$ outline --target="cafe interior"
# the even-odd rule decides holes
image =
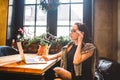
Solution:
[[[96,80],[120,80],[120,75],[119,77],[120,71],[120,22],[120,0],[0,0],[0,79],[5,80],[34,80],[32,79],[39,80],[61,80],[59,79],[55,79],[55,75],[52,69],[56,66],[60,66],[60,59],[46,63],[47,64],[34,64],[26,65],[20,62],[19,61],[19,51],[17,47],[17,41],[20,41],[25,42],[25,40],[32,39],[37,36],[39,36],[43,34],[44,33],[48,33],[53,36],[58,38],[62,36],[67,36],[69,39],[70,27],[76,22],[80,22],[86,24],[90,33],[90,36],[97,48],[99,56],[99,63],[98,65],[102,75],[96,74]],[[31,55],[36,56],[37,52],[38,52],[39,46],[38,44],[34,44],[38,46],[31,46],[30,48],[26,47],[28,49],[23,48],[23,53],[28,54],[26,55],[30,57],[33,56]],[[55,52],[48,52],[47,55],[51,55],[56,53]],[[58,50],[56,49],[58,45],[52,48],[55,50]],[[26,44],[22,44],[23,47]]]

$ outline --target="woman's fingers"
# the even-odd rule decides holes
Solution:
[[[45,59],[43,60],[48,61],[49,60],[47,56],[46,55],[42,55],[39,59],[40,60]]]

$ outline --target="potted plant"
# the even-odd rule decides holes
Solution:
[[[40,5],[43,11],[44,10],[46,11],[51,10],[56,10],[57,8],[60,4],[59,0],[40,0]]]
[[[57,38],[59,39],[58,40],[62,46],[62,47],[66,45],[70,42],[70,40],[68,36],[61,36]]]
[[[44,52],[45,50],[46,49],[48,49],[52,43],[56,40],[56,37],[49,33],[45,34],[47,33],[43,33],[42,35],[31,38],[33,39],[25,40],[23,41],[24,51],[26,52],[30,52],[34,53],[32,52],[39,54],[37,55],[41,55],[42,52],[44,54],[43,50]],[[46,48],[44,49],[42,48]]]
[[[58,37],[56,41],[53,43],[52,44],[49,50],[50,55],[51,54],[54,54],[60,51],[63,46],[67,45],[70,41],[69,37],[65,36],[61,36],[59,37]]]

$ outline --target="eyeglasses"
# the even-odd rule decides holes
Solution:
[[[76,31],[77,30],[73,29],[69,31],[75,33]]]

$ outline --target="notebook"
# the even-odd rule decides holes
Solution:
[[[48,62],[43,59],[40,60],[38,57],[28,57],[30,56],[25,57],[24,52],[22,47],[21,42],[17,42],[17,45],[19,52],[20,55],[22,60],[23,61],[27,64],[44,64]]]

